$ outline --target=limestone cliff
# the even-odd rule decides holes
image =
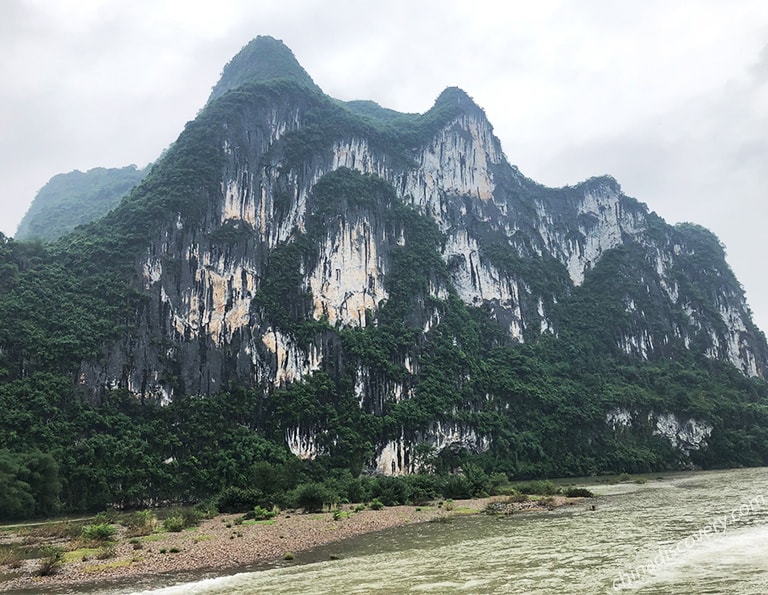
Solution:
[[[543,335],[556,337],[577,327],[578,297],[588,291],[609,300],[613,313],[605,340],[611,349],[641,359],[665,358],[683,348],[733,363],[744,375],[765,376],[768,359],[765,338],[753,323],[741,289],[727,265],[716,237],[693,225],[670,227],[641,203],[623,194],[617,182],[605,176],[560,189],[541,187],[509,164],[483,111],[461,89],[447,89],[424,115],[394,114],[382,108],[335,101],[323,95],[280,42],[259,37],[232,61],[197,121],[181,137],[166,159],[181,162],[191,153],[189,137],[202,128],[215,184],[190,186],[164,219],[158,220],[134,261],[136,288],[145,296],[132,332],[109,346],[100,360],[84,362],[80,382],[97,392],[121,386],[144,398],[170,400],[177,394],[211,394],[233,383],[258,387],[268,393],[323,370],[337,377],[348,373],[360,408],[377,415],[391,404],[415,398],[431,338],[442,334],[453,298],[493,319],[508,343],[536,342]],[[440,236],[435,252],[441,262],[430,266],[403,319],[417,333],[413,348],[393,348],[386,363],[348,348],[346,329],[385,328],[382,309],[396,303],[392,281],[402,266],[399,254],[420,246],[417,225],[434,225]],[[417,469],[416,445],[484,452],[493,440],[470,417],[480,404],[462,401],[454,410],[434,412],[437,418],[393,431],[376,443],[370,466],[386,473],[407,473]],[[319,435],[330,430],[308,422],[285,429],[286,442],[297,456],[311,459],[324,451]],[[655,416],[657,431],[676,444],[684,439],[668,413]],[[279,55],[283,70],[264,64],[266,47]],[[144,185],[158,184],[168,176],[160,163]],[[458,391],[472,374],[451,370]]]

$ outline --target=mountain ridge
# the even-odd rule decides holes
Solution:
[[[0,388],[21,403],[46,374],[70,381],[77,406],[109,407],[114,401],[166,429],[144,448],[157,486],[174,486],[160,462],[175,460],[196,498],[226,486],[204,469],[195,472],[196,453],[170,438],[182,416],[168,421],[163,413],[224,407],[231,429],[262,445],[247,453],[269,451],[276,462],[288,453],[313,468],[404,475],[434,468],[458,473],[469,464],[517,477],[768,463],[763,427],[768,427],[768,348],[716,236],[694,225],[670,226],[606,175],[561,188],[549,188],[527,178],[507,160],[483,110],[458,88],[447,87],[425,114],[400,114],[366,102],[340,102],[268,65],[212,99],[117,209],[40,250],[6,239],[0,247],[1,265],[10,271],[0,296]],[[51,317],[50,305],[67,315]]]

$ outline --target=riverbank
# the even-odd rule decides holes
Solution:
[[[142,537],[129,539],[120,526],[106,558],[99,553],[104,549],[84,548],[78,539],[45,537],[46,532],[33,530],[26,534],[5,530],[2,534],[2,543],[24,543],[34,547],[53,545],[65,549],[63,561],[55,573],[48,576],[39,576],[40,558],[34,558],[0,566],[0,592],[28,591],[42,593],[64,593],[116,583],[146,584],[146,579],[151,576],[154,586],[160,583],[173,584],[180,574],[192,572],[217,574],[245,567],[283,563],[301,563],[301,553],[351,537],[395,527],[424,522],[449,520],[451,516],[483,512],[491,503],[502,503],[505,514],[520,511],[542,511],[576,501],[559,496],[538,500],[511,502],[502,497],[458,501],[429,506],[401,506],[355,512],[353,506],[346,506],[335,516],[330,512],[314,514],[282,513],[269,521],[242,521],[242,515],[222,515],[203,521],[196,527],[179,532],[156,532]],[[158,578],[167,575],[167,582]]]

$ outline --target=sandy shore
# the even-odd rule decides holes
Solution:
[[[387,507],[379,511],[365,510],[356,513],[346,506],[347,517],[335,521],[331,513],[312,514],[282,513],[270,521],[236,523],[242,515],[223,515],[201,522],[198,527],[177,533],[161,532],[132,540],[118,535],[113,558],[98,560],[93,552],[75,550],[68,554],[59,570],[52,576],[36,576],[39,560],[27,560],[18,568],[3,566],[1,570],[0,592],[23,590],[42,593],[75,592],[78,587],[89,588],[135,580],[138,585],[148,577],[153,577],[153,584],[158,584],[157,575],[168,575],[168,585],[181,573],[209,571],[222,573],[249,565],[268,564],[281,561],[289,551],[300,563],[301,552],[350,537],[394,527],[429,521],[438,517],[475,513],[484,510],[489,502],[505,500],[500,498],[457,501],[448,507],[426,506],[421,507],[409,506]],[[546,509],[534,502],[525,502],[507,506],[517,511]],[[566,503],[565,497],[548,500],[548,508]]]

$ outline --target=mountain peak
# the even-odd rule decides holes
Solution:
[[[481,109],[465,91],[458,87],[452,86],[443,90],[436,100],[434,106],[437,107],[448,106],[453,107],[457,106],[465,109],[468,108]]]
[[[219,81],[213,89],[209,99],[209,103],[231,90],[250,82],[280,79],[289,79],[315,90],[320,90],[310,76],[299,63],[292,52],[282,41],[269,36],[258,36],[243,47],[224,68]]]
[[[603,175],[599,176],[594,176],[577,184],[576,187],[591,191],[601,189],[617,194],[621,193],[622,191],[620,184],[615,178],[609,175]]]

